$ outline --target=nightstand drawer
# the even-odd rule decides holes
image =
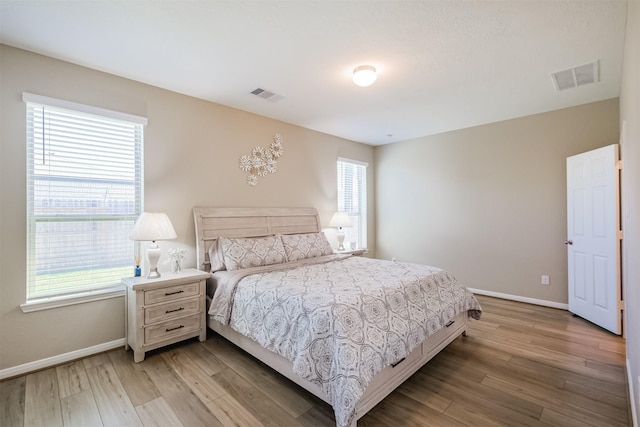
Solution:
[[[183,300],[158,306],[149,307],[144,309],[144,320],[145,324],[150,324],[173,319],[179,317],[183,317],[190,314],[194,314],[199,312],[200,299],[196,298],[194,298],[187,300]]]
[[[188,284],[172,286],[154,290],[149,290],[144,292],[144,301],[145,305],[160,303],[164,302],[173,301],[179,298],[184,298],[199,295],[199,282],[194,282]]]
[[[145,328],[144,334],[145,336],[144,340],[145,344],[166,340],[199,330],[201,325],[201,317],[199,313],[191,316],[178,319],[151,326]]]

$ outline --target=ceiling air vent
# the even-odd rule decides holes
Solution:
[[[260,88],[258,88],[249,93],[272,102],[276,102],[284,98],[283,96],[279,95],[267,90]]]
[[[553,80],[557,91],[560,91],[597,82],[599,81],[599,61],[583,65],[551,74]]]

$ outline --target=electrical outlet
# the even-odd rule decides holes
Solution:
[[[548,275],[542,275],[541,278],[541,284],[544,285],[549,285],[550,283],[550,279]]]

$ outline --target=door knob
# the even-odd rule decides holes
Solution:
[[[573,241],[571,240],[565,240],[565,245],[572,245],[573,243]]]

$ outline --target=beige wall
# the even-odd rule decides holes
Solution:
[[[184,247],[190,250],[187,266],[195,266],[195,235],[191,210],[194,205],[237,206],[312,206],[318,209],[325,227],[336,207],[336,159],[338,155],[370,163],[369,208],[370,214],[369,243],[375,245],[373,205],[373,151],[371,147],[135,82],[6,46],[0,46],[1,139],[0,214],[0,370],[124,338],[124,322],[123,297],[25,314],[18,308],[25,300],[26,211],[25,186],[26,179],[25,110],[20,94],[24,91],[148,117],[148,125],[145,129],[145,211],[165,211],[171,219],[178,235],[178,240],[163,243],[163,248]],[[245,174],[238,168],[238,159],[257,145],[268,146],[276,132],[284,137],[284,153],[278,164],[278,172],[262,179],[255,188],[245,184]]]
[[[376,148],[376,179],[377,257],[435,265],[449,270],[468,287],[558,303],[567,303],[567,258],[564,243],[566,236],[566,157],[618,142],[618,99],[614,99],[571,108],[432,136]],[[550,286],[540,285],[542,274],[550,275]]]
[[[628,12],[626,32],[623,71],[623,80],[621,88],[620,106],[621,126],[623,130],[621,137],[621,155],[624,162],[622,177],[622,217],[624,234],[623,247],[623,278],[626,313],[626,324],[629,328],[626,332],[627,344],[628,375],[635,399],[634,405],[637,424],[640,413],[640,334],[637,329],[640,324],[640,2],[630,1],[628,7]]]

